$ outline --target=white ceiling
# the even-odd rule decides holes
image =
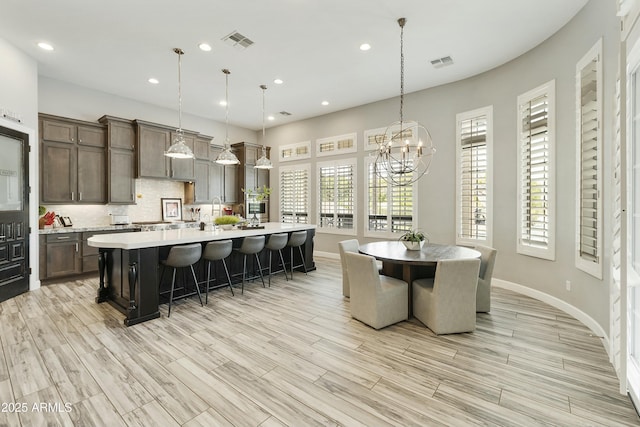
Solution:
[[[124,97],[177,110],[177,55],[171,50],[178,46],[185,51],[182,62],[183,112],[224,122],[225,110],[217,103],[224,98],[224,68],[229,68],[229,123],[258,130],[262,125],[262,84],[267,84],[266,99],[267,114],[275,114],[277,119],[266,126],[273,126],[397,96],[400,90],[400,30],[396,19],[405,16],[405,93],[411,92],[469,77],[505,63],[539,44],[563,26],[586,4],[587,0],[190,0],[112,0],[100,2],[91,0],[3,0],[0,12],[0,36],[36,59],[39,64],[39,74]],[[244,51],[226,44],[220,39],[236,30],[255,42]],[[429,60],[451,55],[455,64],[439,69],[432,68]],[[45,40],[55,46],[54,52],[41,51],[35,44]],[[200,51],[196,45],[207,41],[213,48],[211,52]],[[372,45],[371,51],[363,52],[358,48],[364,41]],[[146,82],[152,75],[161,81],[157,86]],[[293,113],[288,119],[276,113],[283,110]],[[285,80],[281,86],[273,83],[275,77]],[[327,106],[320,105],[323,99],[331,103]]]

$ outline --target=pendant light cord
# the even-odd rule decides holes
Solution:
[[[183,49],[178,48],[174,48],[174,52],[178,55],[178,93],[179,115],[179,123],[178,132],[182,133],[182,128],[181,124],[182,120],[182,107],[181,84],[181,57],[184,53]]]
[[[263,136],[262,153],[264,157],[265,155],[265,150],[266,152],[265,143],[266,145],[265,138],[265,92],[268,86],[264,85],[259,86],[262,90],[262,138]]]
[[[228,123],[229,111],[228,98],[229,100],[228,93],[228,77],[230,73],[231,72],[227,69],[223,69],[222,71],[225,75],[225,148],[229,148]]]
[[[404,90],[404,57],[403,40],[404,26],[406,22],[406,18],[399,18],[398,22],[401,28],[400,47],[400,122],[402,127],[403,119],[403,112]]]

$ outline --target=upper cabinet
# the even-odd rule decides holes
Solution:
[[[135,204],[135,139],[135,128],[132,121],[110,116],[104,116],[99,119],[99,122],[105,124],[107,128],[107,181],[108,185],[107,189],[108,203],[115,204]]]
[[[255,169],[256,162],[262,155],[262,146],[257,144],[245,142],[231,144],[234,151],[240,162],[237,174],[237,189],[238,193],[236,197],[238,201],[244,200],[244,194],[241,189],[249,189],[254,190],[259,187],[265,186],[269,187],[269,169]],[[266,147],[266,155],[270,159],[270,147]]]
[[[175,130],[170,127],[137,120],[133,122],[136,124],[137,138],[137,177],[144,178],[166,178],[184,181],[195,179],[194,170],[194,159],[172,159],[164,155],[165,151],[169,148],[175,136]],[[184,136],[186,145],[193,150],[197,133],[185,131]]]
[[[41,153],[41,192],[40,199],[42,203],[90,203],[97,204],[106,203],[106,131],[103,125],[67,119],[42,113],[39,117]]]

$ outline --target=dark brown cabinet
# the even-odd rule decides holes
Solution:
[[[40,254],[41,258],[40,269],[40,279],[50,279],[79,274],[82,272],[80,233],[58,233],[54,234],[40,235]]]
[[[244,142],[240,142],[232,145],[234,151],[240,162],[237,173],[237,201],[245,201],[245,195],[242,189],[249,190],[255,190],[264,186],[270,187],[269,169],[255,169],[256,162],[262,155],[262,146],[256,144]],[[268,206],[267,213],[260,216],[262,221],[268,221]],[[270,147],[266,147],[266,152],[268,159],[270,156]]]
[[[102,125],[82,122],[48,115],[40,114],[41,153],[41,202],[53,204],[60,203],[106,203],[106,181],[105,176],[106,166],[105,143],[106,145],[105,130]]]
[[[138,161],[137,176],[144,178],[168,178],[183,181],[192,180],[195,178],[194,171],[194,159],[172,159],[164,155],[165,151],[169,148],[175,136],[175,132],[172,128],[165,126],[136,120],[137,140],[137,157]],[[184,131],[185,144],[194,151],[194,147],[196,134],[188,131]]]
[[[107,150],[108,154],[107,169],[107,191],[108,203],[115,204],[135,204],[135,151],[135,129],[132,121],[124,119],[108,116],[104,116],[99,119],[99,122],[105,124],[107,128]]]

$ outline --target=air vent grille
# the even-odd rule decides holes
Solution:
[[[237,31],[233,31],[233,32],[226,36],[222,38],[222,41],[234,47],[241,49],[245,49],[255,43],[248,38]]]
[[[435,59],[430,61],[432,65],[436,68],[439,68],[453,64],[453,60],[450,56],[446,56],[441,58]]]

